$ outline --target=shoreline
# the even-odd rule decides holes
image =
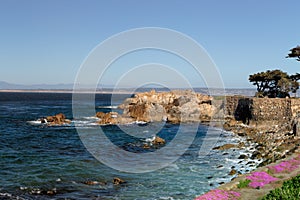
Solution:
[[[264,141],[266,142],[266,138],[260,140],[256,137],[262,134],[267,134],[272,128],[262,131],[234,120],[235,122],[230,121],[226,122],[223,130],[230,132],[237,137],[241,137],[254,146],[252,146],[256,151],[251,153],[253,157],[255,152],[255,156],[257,160],[259,158],[263,160],[262,162],[253,169],[247,172],[241,173],[241,171],[237,171],[237,176],[232,179],[228,182],[221,184],[213,189],[206,192],[199,196],[195,197],[195,200],[201,200],[206,198],[206,196],[213,196],[218,193],[231,194],[238,194],[241,196],[231,197],[234,199],[259,199],[267,195],[270,191],[281,187],[284,181],[288,180],[300,174],[300,164],[296,164],[297,167],[291,171],[285,171],[277,173],[270,173],[270,169],[275,166],[289,161],[293,159],[300,160],[300,155],[299,136],[295,136],[287,139],[292,143],[289,145],[293,146],[283,151],[280,157],[275,156],[276,154],[269,153],[264,151],[269,147],[266,144],[266,149],[260,149],[256,148],[263,145]],[[275,182],[272,182],[261,187],[253,188],[248,186],[241,188],[238,187],[239,184],[247,179],[247,177],[252,176],[254,173],[267,173],[277,179]],[[286,134],[291,133],[286,131],[276,131],[268,134],[273,134],[274,139],[279,134]],[[237,148],[237,151],[242,152],[241,150]],[[245,159],[249,160],[250,157]],[[226,198],[229,200],[230,198]]]
[[[258,167],[254,170],[248,173],[245,173],[240,175],[229,182],[222,185],[216,188],[217,189],[228,191],[233,191],[238,192],[241,194],[240,199],[259,199],[268,194],[270,191],[281,187],[284,181],[288,180],[300,174],[300,167],[298,164],[296,169],[290,171],[286,171],[275,173],[271,173],[272,176],[278,179],[278,180],[272,183],[272,182],[262,187],[256,188],[250,188],[249,186],[244,188],[238,188],[238,184],[242,181],[246,179],[247,176],[249,176],[255,172],[261,173],[262,172],[270,173],[270,168],[271,168],[281,163],[291,161],[289,160],[295,159],[299,159],[300,153],[300,149],[299,147],[292,153],[291,153],[284,158],[276,161],[264,166]]]

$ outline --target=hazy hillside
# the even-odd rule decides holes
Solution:
[[[8,83],[4,81],[0,81],[0,89],[5,90],[10,90],[19,89],[21,90],[26,89],[24,90],[33,89],[71,89],[73,88],[73,84],[55,84],[51,85],[47,84],[43,84],[27,85],[16,84]]]

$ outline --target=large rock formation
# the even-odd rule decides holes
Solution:
[[[178,91],[162,92],[158,93],[154,90],[148,92],[140,93],[136,94],[133,98],[129,98],[124,101],[125,102],[118,107],[124,110],[123,115],[134,119],[138,121],[152,122],[155,121],[167,121],[172,123],[187,122],[191,122],[208,121],[212,119],[217,110],[215,106],[212,103],[212,97],[204,95],[190,91]]]

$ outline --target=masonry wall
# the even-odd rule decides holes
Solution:
[[[291,108],[293,117],[300,117],[300,99],[291,99]]]
[[[253,124],[257,123],[258,124],[262,122],[264,123],[269,122],[273,124],[280,122],[284,123],[285,122],[291,121],[293,117],[295,117],[300,114],[300,99],[270,98],[260,98],[236,96],[230,96],[226,98],[225,111],[225,115],[233,117],[237,120],[243,121],[244,123]]]

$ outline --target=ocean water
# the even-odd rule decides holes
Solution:
[[[227,174],[234,168],[242,172],[253,169],[255,165],[245,165],[250,161],[238,159],[240,154],[251,155],[251,145],[241,150],[230,149],[225,151],[220,151],[209,149],[204,149],[209,153],[205,156],[199,154],[202,145],[205,140],[217,141],[216,146],[228,143],[237,143],[245,140],[217,128],[210,128],[206,125],[191,124],[177,125],[165,123],[151,123],[147,124],[135,123],[122,126],[99,126],[96,119],[92,116],[85,116],[73,119],[72,110],[72,94],[54,93],[0,93],[0,199],[113,199],[136,200],[149,199],[193,199],[197,196],[216,187],[223,182],[228,182],[234,177]],[[131,173],[113,168],[104,164],[94,157],[81,140],[83,138],[93,138],[98,131],[100,127],[113,144],[125,151],[147,156],[147,153],[157,151],[165,146],[158,146],[147,149],[142,147],[155,133],[166,140],[167,145],[175,139],[179,129],[186,135],[191,134],[191,130],[197,130],[192,143],[184,153],[179,155],[176,161],[158,170],[142,173]],[[82,109],[91,106],[97,111],[121,111],[116,109],[116,105],[120,104],[128,95],[121,94],[115,95],[111,103],[111,94],[97,94],[95,98],[95,105],[82,105]],[[59,126],[49,126],[33,123],[39,118],[50,115],[54,115],[63,112],[67,118],[72,120],[71,124]],[[93,149],[105,149],[107,145],[92,139],[90,144]],[[114,185],[112,181],[116,176],[127,182],[120,185]],[[159,157],[148,161],[150,166],[163,157]],[[180,149],[185,143],[184,139],[176,146]],[[95,185],[87,185],[86,181],[94,181]],[[121,160],[115,160],[115,163],[122,165]],[[109,152],[100,156],[110,157]],[[174,152],[165,152],[170,155]],[[80,128],[81,135],[77,133]]]

